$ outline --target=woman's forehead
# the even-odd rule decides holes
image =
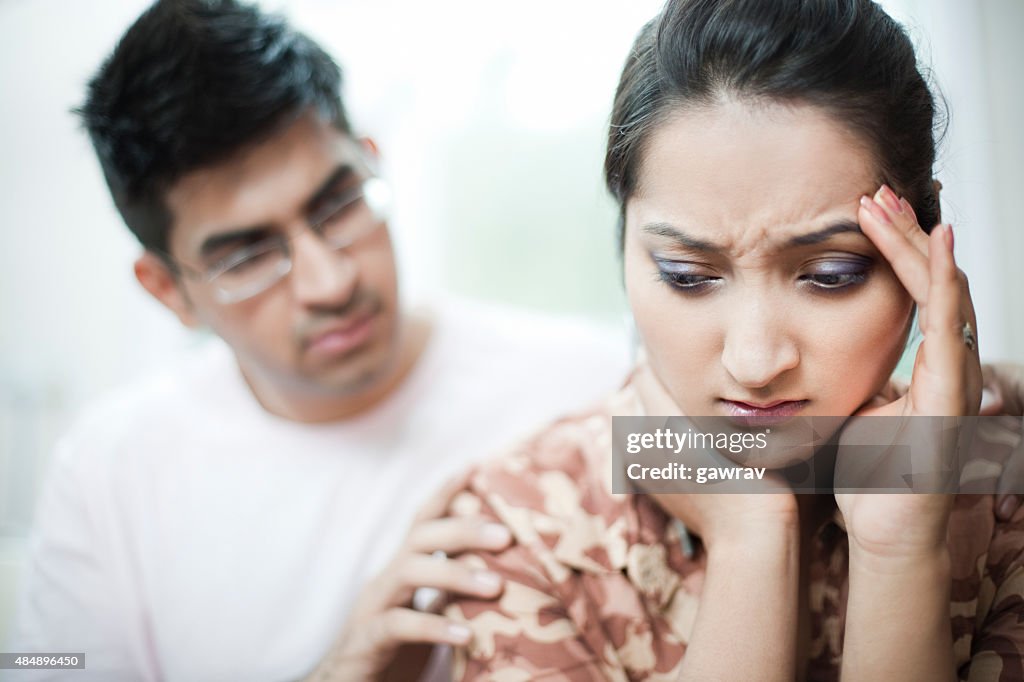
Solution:
[[[626,209],[631,222],[663,222],[685,226],[687,232],[717,241],[734,233],[740,240],[749,230],[793,236],[831,221],[855,218],[859,196],[873,193],[880,180],[872,155],[864,144],[829,115],[812,106],[754,105],[729,99],[711,107],[681,111],[657,127],[649,138],[639,171],[637,189]]]

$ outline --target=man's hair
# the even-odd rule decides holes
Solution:
[[[337,64],[313,40],[289,27],[283,18],[232,0],[158,0],[132,25],[88,85],[86,101],[77,111],[84,121],[116,206],[126,223],[145,248],[160,254],[166,253],[172,217],[164,199],[168,188],[185,174],[215,164],[268,137],[313,107],[343,133],[351,132],[341,96],[342,74]]]

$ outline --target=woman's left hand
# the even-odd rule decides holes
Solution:
[[[858,411],[855,417],[977,416],[982,391],[982,374],[977,348],[975,312],[965,275],[956,267],[951,226],[938,224],[928,236],[921,228],[910,205],[883,185],[873,198],[862,197],[858,217],[862,232],[874,243],[917,304],[919,325],[924,338],[918,349],[908,391],[889,404],[870,404]],[[851,542],[851,554],[855,551],[882,557],[897,557],[944,548],[952,496],[940,494],[859,494],[836,494]],[[841,433],[838,468],[843,457]]]

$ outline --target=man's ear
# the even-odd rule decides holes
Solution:
[[[137,279],[144,289],[178,317],[182,324],[190,328],[195,328],[201,325],[194,314],[190,301],[182,289],[178,280],[167,264],[157,255],[147,250],[134,263],[134,272]]]
[[[363,137],[358,140],[361,149],[366,156],[375,166],[379,163],[380,157],[380,149],[374,140],[369,137]]]

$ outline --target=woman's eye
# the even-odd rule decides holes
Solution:
[[[695,274],[689,271],[669,267],[664,264],[659,264],[658,275],[659,280],[666,283],[675,288],[686,291],[690,293],[695,293],[703,290],[720,278],[706,275]]]
[[[869,269],[859,264],[837,264],[836,266],[823,268],[819,271],[802,275],[800,279],[809,282],[815,288],[826,290],[835,290],[842,289],[863,283],[868,277]]]

